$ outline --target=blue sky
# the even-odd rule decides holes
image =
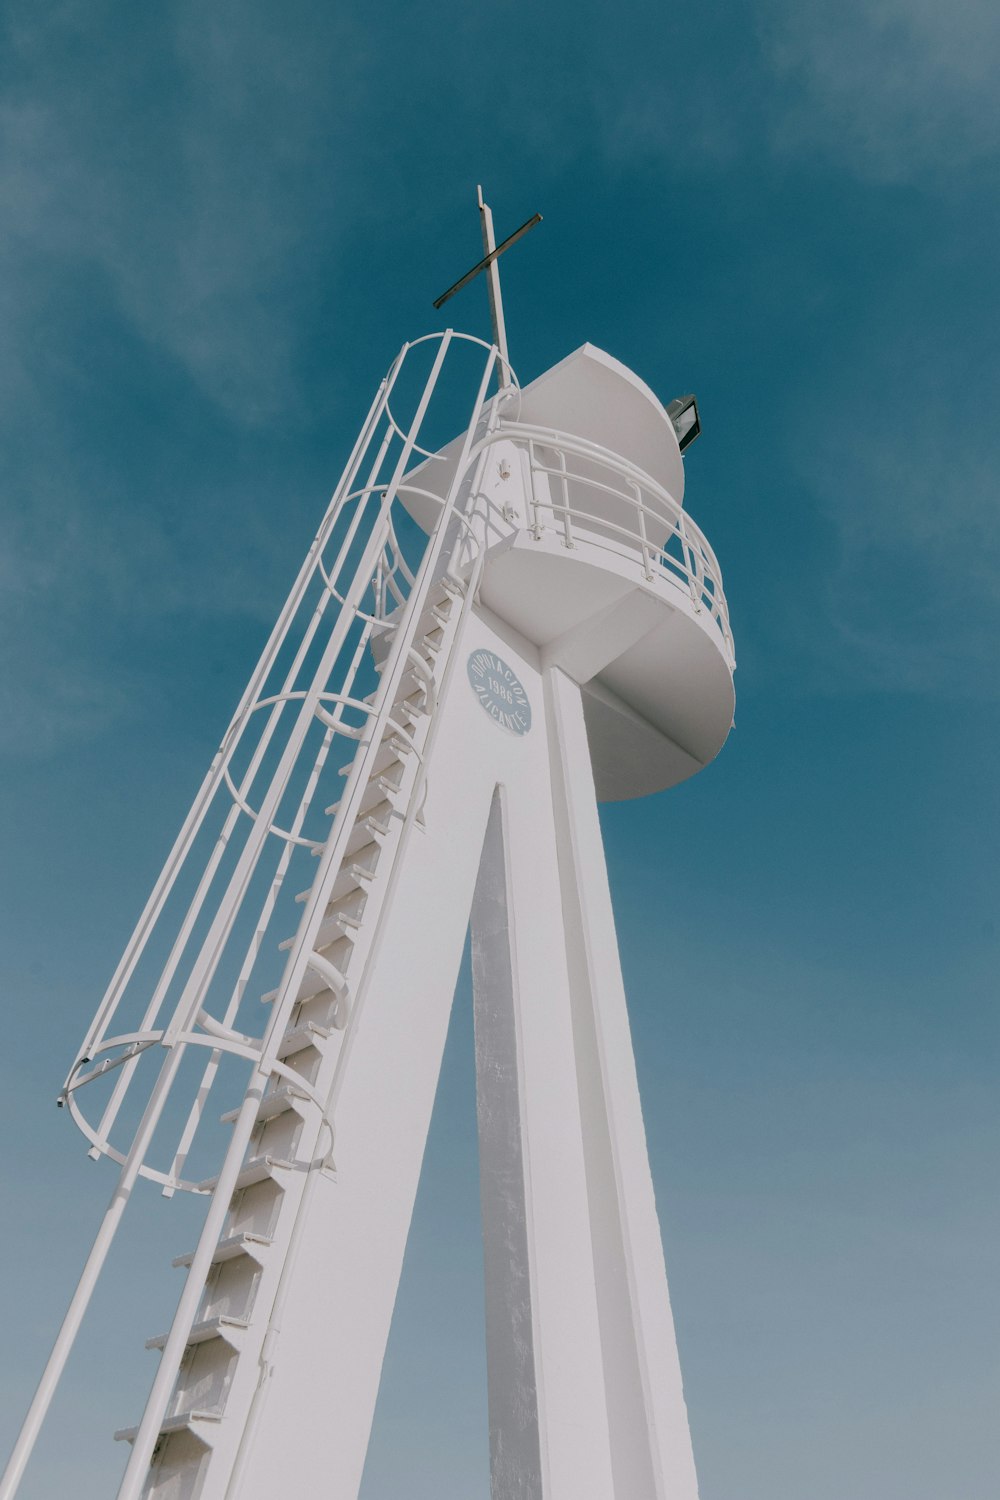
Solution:
[[[546,220],[503,264],[512,360],[523,382],[587,339],[634,367],[663,397],[697,391],[705,433],[689,456],[687,502],[721,559],[739,652],[737,726],[716,766],[682,789],[602,811],[703,1500],[989,1500],[997,1493],[996,864],[1000,577],[997,292],[1000,13],[985,0],[678,6],[649,3],[460,6],[57,3],[0,6],[0,506],[0,803],[3,833],[0,975],[6,1000],[4,1330],[0,1441],[13,1434],[111,1184],[51,1103],[66,1065],[217,741],[330,492],[374,387],[402,340],[439,326],[430,301],[478,256],[474,184],[485,182],[501,235],[539,209]],[[376,1425],[363,1500],[488,1495],[468,993],[462,983]],[[177,1289],[166,1263],[189,1239],[190,1207],[150,1195],[123,1246],[24,1496],[106,1497],[120,1458],[109,1432],[133,1418],[152,1365],[141,1340],[161,1326]],[[472,287],[448,306],[457,326],[486,332],[483,291]]]

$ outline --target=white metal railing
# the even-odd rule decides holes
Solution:
[[[629,460],[591,441],[557,430],[504,419],[486,442],[512,441],[525,454],[529,492],[529,528],[536,539],[555,532],[567,548],[574,548],[579,540],[606,547],[636,562],[647,582],[665,576],[686,591],[696,614],[706,612],[715,623],[730,665],[735,665],[734,645],[719,563],[704,533],[662,485]]]

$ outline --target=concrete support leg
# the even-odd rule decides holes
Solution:
[[[550,793],[523,798],[500,787],[494,800],[472,915],[478,1096],[486,1281],[492,1500],[609,1500],[614,1491],[572,1020],[572,1002],[562,929],[562,906]]]
[[[541,798],[519,799],[520,786],[498,787],[492,807],[472,914],[478,1099],[486,1278],[492,1500],[698,1500],[695,1478],[579,689],[563,672],[551,667],[544,682],[552,825],[541,815]]]
[[[697,1484],[637,1081],[610,895],[579,688],[556,667],[545,672],[546,711],[551,726],[552,776],[565,936],[573,1000],[573,1024],[593,1251],[614,1472],[613,1494],[620,1500],[697,1500]]]
[[[498,1500],[543,1500],[535,1342],[533,1327],[519,1061],[519,1034],[510,893],[504,837],[505,789],[496,788],[473,902],[472,945],[477,1077],[477,1102],[484,1251],[486,1335],[492,1496]]]

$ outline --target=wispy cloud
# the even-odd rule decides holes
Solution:
[[[91,630],[70,629],[70,621],[81,618],[79,590],[75,587],[76,569],[90,563],[86,546],[74,564],[66,554],[73,546],[73,528],[61,528],[37,537],[8,515],[0,564],[0,754],[31,757],[50,754],[66,744],[77,744],[99,734],[125,712],[128,698],[122,686],[96,667],[88,647]],[[84,615],[95,606],[89,587],[82,591],[88,602]]]
[[[0,207],[9,230],[6,277],[30,296],[34,258],[90,263],[105,279],[109,293],[144,338],[178,361],[208,396],[247,422],[273,415],[294,401],[295,336],[302,299],[309,295],[338,182],[331,179],[327,201],[318,203],[305,189],[299,162],[315,159],[345,119],[365,71],[344,21],[332,19],[315,27],[311,47],[292,46],[276,12],[257,10],[252,27],[243,24],[237,5],[206,8],[185,2],[126,22],[117,8],[78,6],[11,8],[6,21],[9,74],[2,111],[4,149],[0,162]]]
[[[881,182],[939,179],[991,158],[1000,146],[1000,112],[996,107],[996,80],[1000,71],[1000,9],[990,0],[959,0],[948,6],[929,0],[764,0],[750,11],[727,5],[703,10],[696,25],[663,24],[662,13],[637,0],[625,0],[615,28],[608,30],[605,11],[580,13],[579,27],[590,28],[584,65],[574,68],[570,58],[550,86],[531,70],[515,84],[520,109],[564,126],[560,142],[574,139],[585,152],[595,141],[608,161],[626,167],[638,157],[667,162],[672,174],[698,173],[750,158],[758,169],[770,160],[798,162],[819,157],[863,180]]]
[[[785,92],[772,101],[771,140],[780,152],[795,154],[819,149],[863,176],[882,181],[907,180],[932,174],[952,173],[992,155],[1000,145],[1000,113],[996,106],[997,77],[1000,70],[1000,9],[989,0],[961,0],[946,6],[932,0],[827,0],[820,4],[795,5],[773,1],[761,11],[762,56]]]
[[[254,614],[259,606],[246,580],[270,577],[274,537],[258,516],[240,524],[239,482],[183,468],[157,432],[179,434],[181,400],[242,432],[294,421],[301,400],[300,347],[336,226],[342,164],[336,138],[367,84],[366,64],[343,17],[319,13],[306,38],[264,6],[249,25],[236,3],[205,9],[191,0],[126,14],[110,3],[39,6],[13,0],[0,18],[0,223],[0,499],[4,524],[0,556],[0,753],[40,753],[100,733],[129,711],[137,689],[108,651],[140,621],[167,612]],[[121,412],[128,427],[117,431],[109,412]],[[324,177],[325,198],[313,192],[316,177]],[[112,382],[105,407],[101,381]]]
[[[965,381],[949,377],[947,356],[906,360],[897,348],[875,361],[852,388],[835,390],[798,426],[794,464],[803,485],[803,503],[820,508],[832,538],[810,604],[821,624],[810,645],[827,659],[823,678],[833,686],[983,698],[1000,693],[996,669],[996,641],[1000,626],[1000,534],[996,522],[1000,489],[1000,442],[981,408],[971,406]]]

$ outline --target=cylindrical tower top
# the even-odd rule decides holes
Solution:
[[[734,650],[719,564],[707,539],[683,508],[684,466],[677,434],[664,404],[633,371],[593,345],[585,344],[521,389],[515,385],[496,396],[495,421],[468,454],[469,468],[459,502],[486,552],[478,600],[538,650],[543,664],[558,664],[585,688],[586,714],[598,794],[604,801],[635,797],[666,788],[696,773],[718,753],[732,725]],[[464,437],[457,438],[427,459],[401,494],[402,502],[425,531],[433,527],[443,495],[453,486]]]
[[[685,476],[678,440],[670,417],[653,391],[628,367],[588,342],[531,382],[521,393],[519,421],[534,426],[552,428],[587,440],[623,457],[658,482],[679,505],[683,503]]]

